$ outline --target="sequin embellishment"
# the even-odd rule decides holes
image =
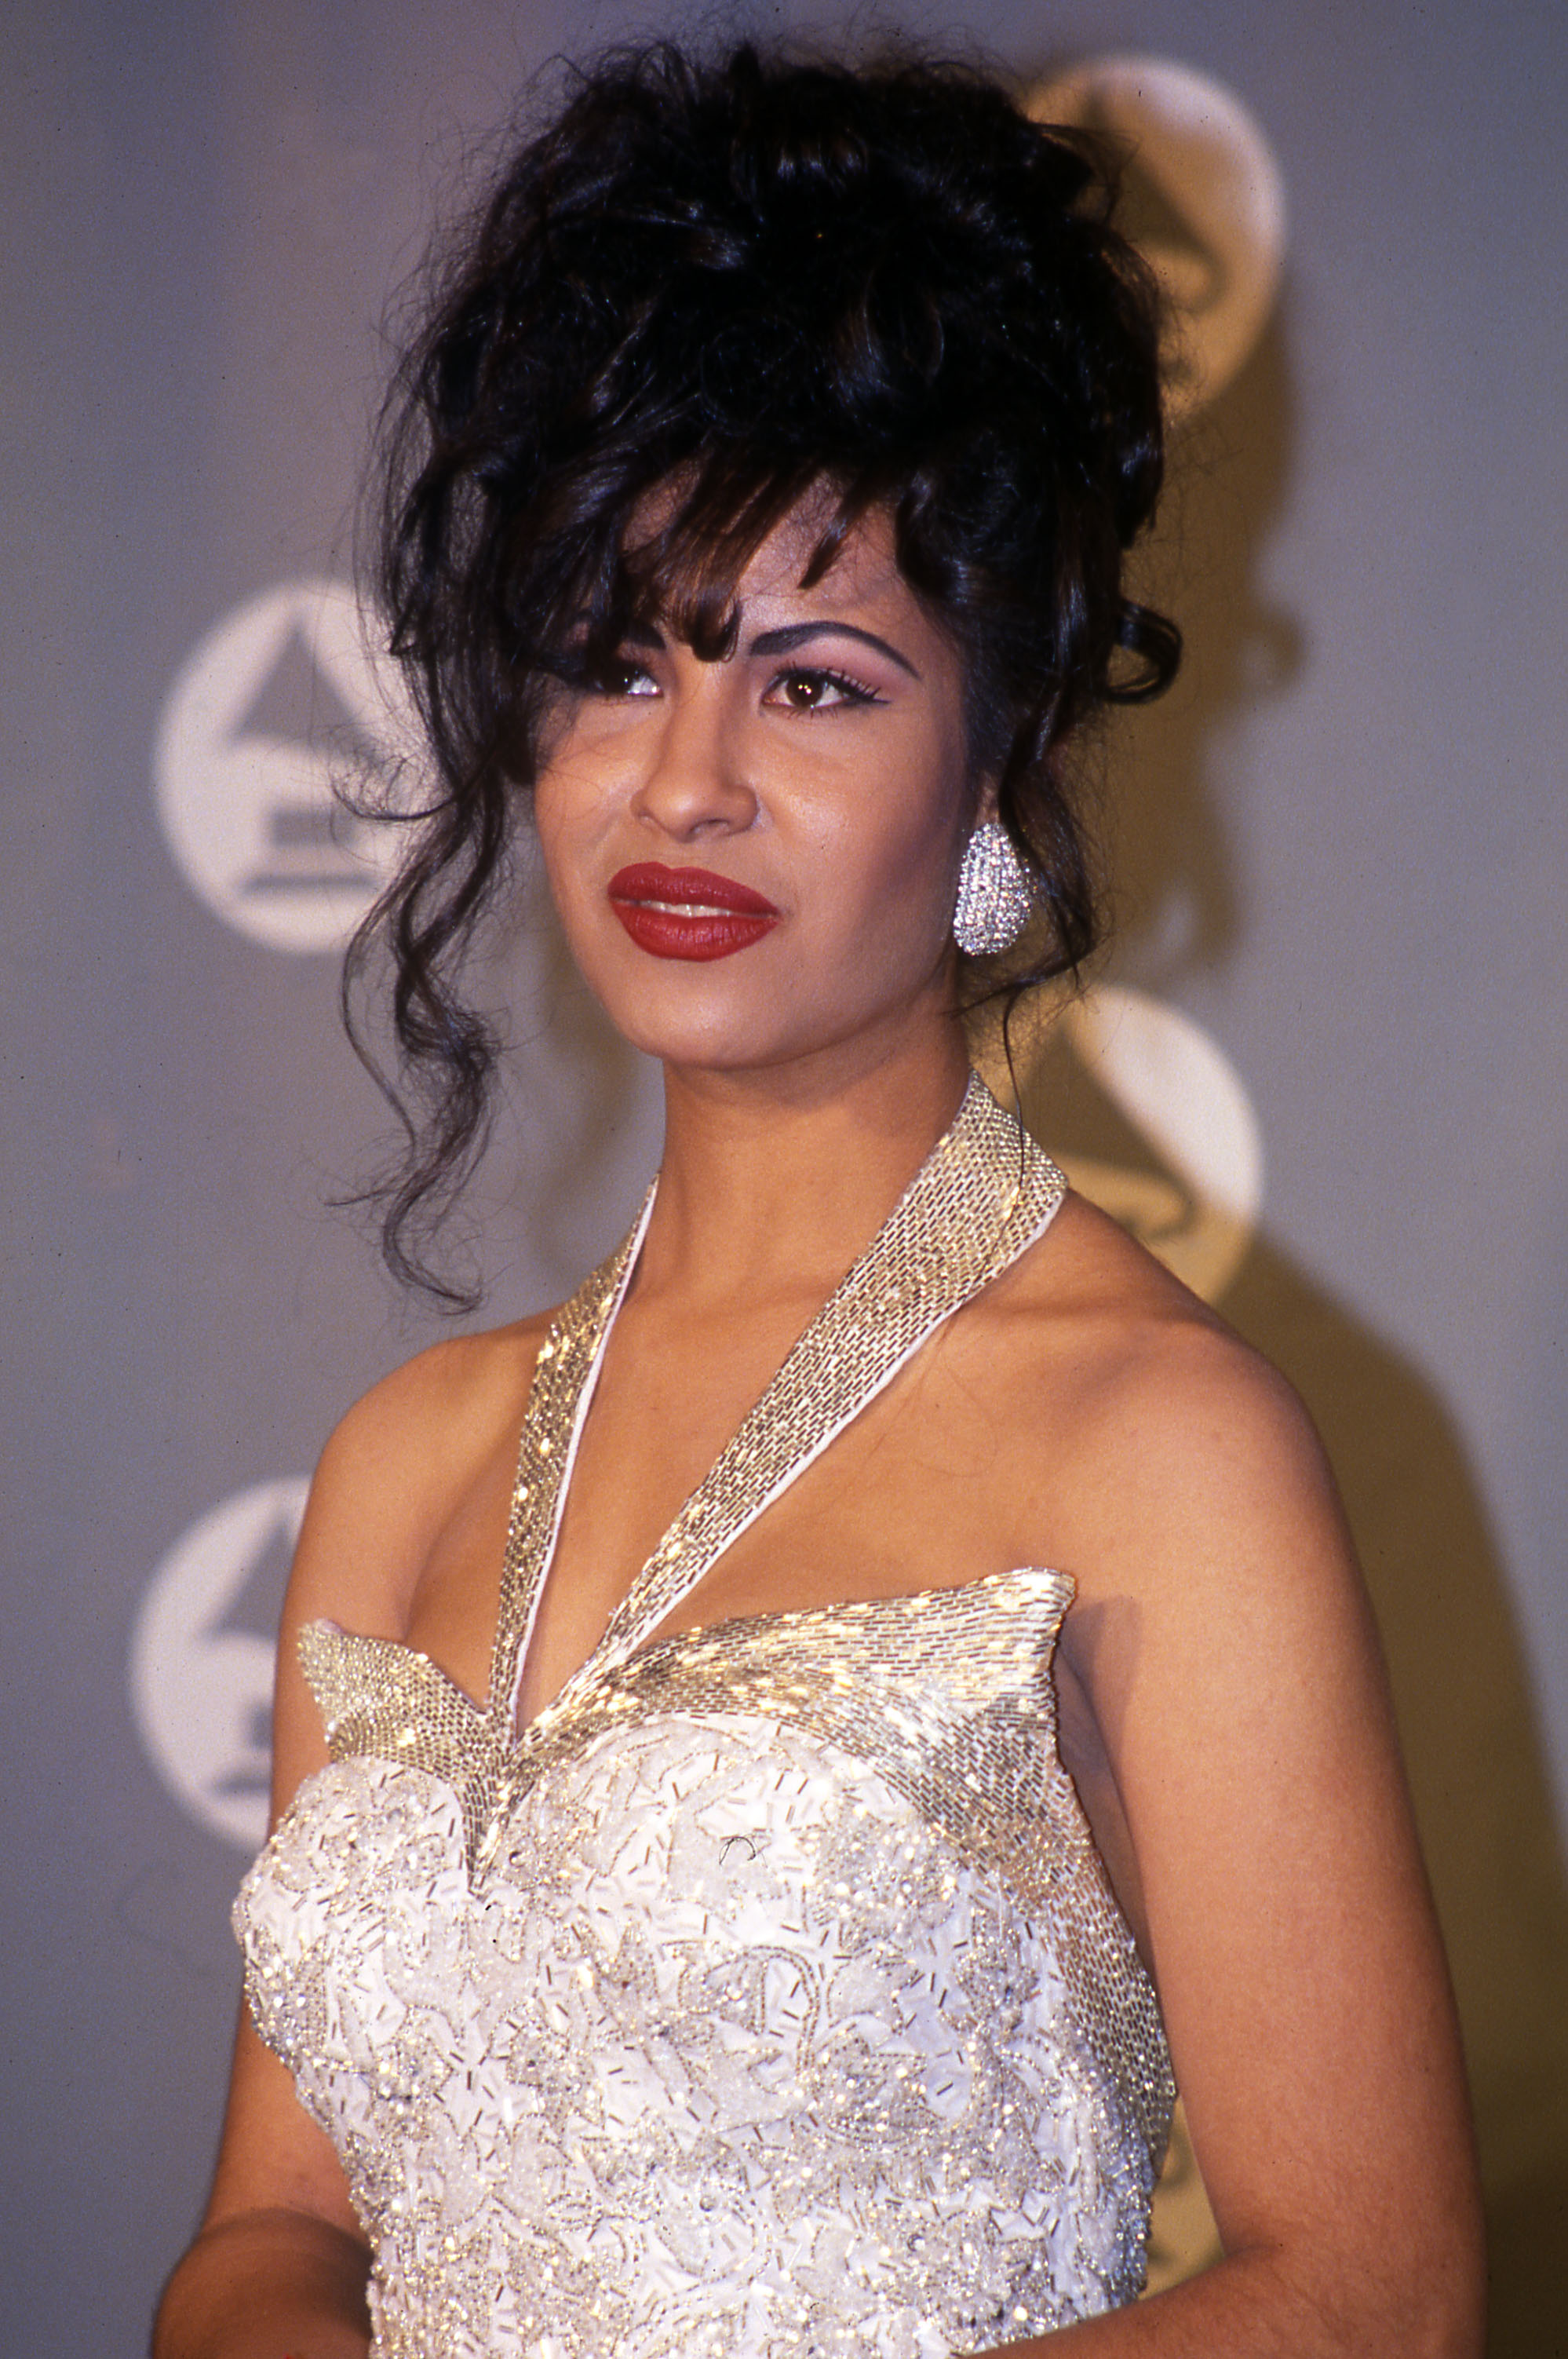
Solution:
[[[1038,1235],[1060,1200],[1061,1178],[975,1081],[957,1121],[661,1542],[589,1663],[527,1729],[513,1732],[514,1697],[589,1394],[643,1224],[562,1312],[541,1356],[522,1446],[489,1702],[483,1713],[422,1656],[319,1624],[301,1641],[335,1759],[302,1788],[235,1904],[254,2019],[336,2142],[373,2246],[376,2359],[935,2359],[1020,2340],[1133,2298],[1141,2280],[1150,2190],[1173,2096],[1159,2011],[1056,1753],[1051,1659],[1071,1582],[1032,1568],[923,1595],[754,1617],[648,1640],[719,1553],[947,1317]]]

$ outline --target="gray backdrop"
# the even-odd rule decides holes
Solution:
[[[6,2339],[66,2359],[139,2349],[156,2287],[194,2222],[209,2170],[238,1978],[225,1917],[259,1810],[268,1639],[301,1479],[346,1401],[433,1331],[379,1278],[362,1237],[324,1201],[381,1135],[377,1105],[335,1029],[333,940],[363,900],[366,845],[326,821],[333,745],[396,729],[349,626],[347,520],[383,353],[378,321],[468,155],[544,57],[638,22],[618,11],[469,0],[250,0],[242,7],[13,0],[4,21],[9,617],[3,639],[8,1253],[8,1569]],[[1563,1578],[1564,912],[1563,350],[1568,16],[1549,3],[979,0],[964,20],[1027,79],[1104,56],[1152,62],[1095,82],[1084,105],[1154,110],[1137,203],[1205,352],[1156,569],[1192,642],[1184,683],[1109,753],[1122,940],[1090,1007],[1035,1039],[1029,1111],[1049,1144],[1293,1375],[1337,1458],[1383,1625],[1470,2046],[1498,2254],[1498,2353],[1562,2350],[1556,2238],[1568,2196],[1568,1915],[1552,1810],[1568,1780],[1568,1599]],[[516,1053],[478,1234],[495,1318],[557,1295],[616,1234],[658,1149],[653,1077],[603,1034],[527,885],[492,979],[511,1001]],[[790,5],[762,23],[834,22]]]

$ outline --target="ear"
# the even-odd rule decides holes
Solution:
[[[993,773],[985,773],[973,782],[970,822],[972,827],[997,821],[999,815],[999,777]]]

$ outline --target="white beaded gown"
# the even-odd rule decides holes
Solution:
[[[686,1592],[943,1322],[1039,1235],[1061,1201],[1061,1176],[975,1079],[954,1125],[679,1515],[580,1671],[530,1724],[515,1727],[516,1690],[598,1365],[647,1219],[562,1311],[542,1350],[523,1433],[490,1691],[483,1711],[420,1653],[317,1623],[300,1641],[334,1756],[301,1790],[246,1879],[235,1908],[253,2017],[338,2147],[373,2253],[375,2359],[939,2359],[1019,2341],[1132,2299],[1142,2283],[1151,2188],[1168,2130],[1173,2085],[1157,2005],[1056,1752],[1052,1655],[1073,1584],[1056,1571],[1021,1568],[933,1593],[747,1617],[649,1641]]]

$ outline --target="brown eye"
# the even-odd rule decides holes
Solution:
[[[874,691],[843,673],[816,668],[797,667],[779,675],[763,701],[781,703],[792,711],[805,713],[871,704],[881,701]]]

